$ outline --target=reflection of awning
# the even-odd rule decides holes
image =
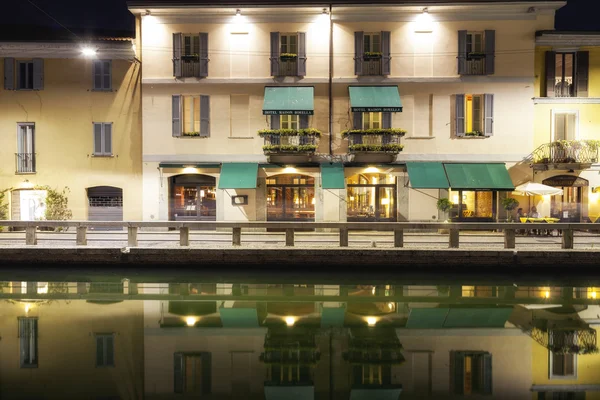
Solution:
[[[322,189],[345,189],[345,184],[344,171],[343,164],[339,163],[335,163],[331,164],[321,164]]]
[[[444,166],[450,185],[453,190],[479,190],[483,189],[494,190],[513,190],[514,186],[506,168],[503,163],[479,163],[473,164],[451,163],[445,163]]]
[[[450,187],[443,165],[438,162],[406,162],[410,183],[412,188],[423,189],[446,189]]]
[[[400,396],[403,388],[399,385],[395,385],[401,387],[376,389],[377,388],[367,389],[351,389],[350,400],[397,400]]]
[[[241,328],[250,328],[259,327],[257,310],[253,308],[228,308],[220,307],[219,311],[223,327],[230,328],[230,327]]]
[[[314,115],[314,87],[265,87],[263,109],[263,115]]]
[[[351,112],[402,112],[402,106],[397,86],[350,86],[349,91],[351,107]]]
[[[257,185],[258,165],[257,163],[223,163],[220,174],[218,186],[219,189],[255,189]]]
[[[196,163],[190,162],[192,163],[180,162],[162,162],[158,164],[160,168],[219,168],[221,164],[209,163]]]
[[[292,386],[264,386],[265,400],[279,400],[283,399],[290,400],[314,400],[314,386],[299,386],[296,385]]]
[[[512,307],[503,307],[499,308],[433,308],[411,309],[407,323],[405,328],[416,329],[467,328],[503,328],[513,309]]]
[[[217,308],[215,301],[169,301],[168,312],[172,314],[175,314],[183,316],[199,316],[212,314],[217,312]]]
[[[334,327],[343,327],[345,318],[345,307],[337,308],[331,308],[327,307],[323,308],[321,316],[321,328]]]

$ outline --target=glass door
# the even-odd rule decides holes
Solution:
[[[551,216],[558,218],[562,221],[569,222],[580,222],[581,218],[582,187],[563,187],[563,194],[552,196],[551,207]]]
[[[382,221],[387,222],[396,220],[395,188],[391,187],[378,187],[377,192],[376,204],[379,205],[375,216],[377,221]]]
[[[268,215],[268,220],[295,221],[301,220],[306,221],[314,221],[314,187],[295,187],[282,186],[278,187],[268,187],[268,205],[267,209]]]

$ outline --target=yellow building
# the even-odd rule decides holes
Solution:
[[[72,41],[14,42],[0,42],[0,72],[4,82],[0,91],[0,190],[12,189],[8,199],[10,203],[10,220],[28,220],[44,218],[47,190],[37,190],[46,186],[59,191],[69,187],[68,201],[74,220],[135,220],[141,218],[141,117],[140,113],[141,85],[141,65],[136,60],[132,40],[127,38],[89,39]]]

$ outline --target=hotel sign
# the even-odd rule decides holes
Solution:
[[[352,112],[402,112],[402,107],[352,107]]]
[[[543,184],[548,186],[559,187],[585,187],[589,186],[589,181],[583,178],[577,176],[567,175],[559,175],[561,176],[556,176],[543,180]]]
[[[263,115],[314,115],[314,110],[263,110]]]

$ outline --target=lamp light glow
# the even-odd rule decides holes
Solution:
[[[375,326],[377,322],[377,319],[374,317],[367,317],[367,322],[368,326]]]
[[[286,325],[290,327],[294,325],[296,321],[296,318],[292,317],[293,316],[289,316],[285,318]]]
[[[89,47],[86,47],[82,49],[82,54],[87,57],[91,57],[96,55],[97,53],[97,51],[96,50]]]
[[[194,317],[193,317],[189,316],[191,317],[186,317],[186,324],[189,328],[190,327],[194,326],[197,321],[198,320]]]
[[[433,19],[429,13],[427,8],[424,8],[421,14],[416,17],[415,24],[415,33],[429,33],[433,31]]]

